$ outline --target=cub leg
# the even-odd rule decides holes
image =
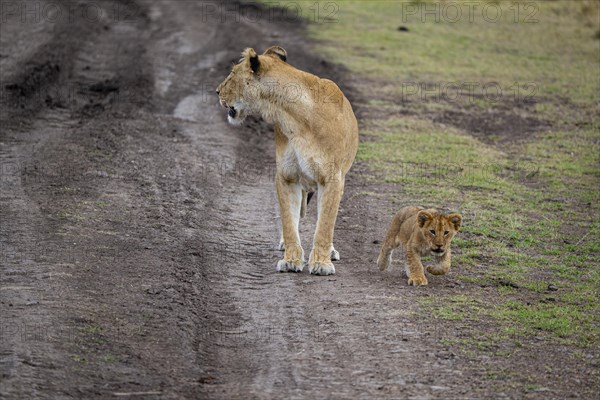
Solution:
[[[408,277],[408,284],[417,286],[418,285],[427,285],[428,282],[424,274],[424,270],[423,266],[421,262],[420,255],[409,247],[406,252],[407,260],[407,265],[408,269],[407,273]]]
[[[280,213],[282,225],[282,233],[285,249],[284,258],[277,263],[277,271],[284,272],[301,272],[304,266],[304,252],[302,248],[298,231],[300,212],[302,197],[302,186],[296,181],[292,181],[285,179],[283,175],[278,172],[276,178],[276,186],[280,209]]]
[[[387,269],[391,263],[392,259],[393,250],[398,247],[401,243],[398,239],[398,235],[400,231],[402,223],[404,219],[401,213],[399,211],[393,218],[388,228],[387,234],[382,245],[379,256],[377,260],[377,264],[380,270],[383,271]]]
[[[335,274],[335,268],[331,261],[333,246],[333,234],[338,211],[344,185],[342,173],[337,173],[335,177],[331,177],[323,183],[319,183],[318,188],[318,220],[313,243],[313,247],[309,259],[309,269],[311,274],[324,275]]]
[[[428,267],[427,270],[430,273],[434,275],[443,275],[447,274],[450,268],[451,264],[451,252],[449,248],[445,253],[445,254],[440,257],[434,257],[436,264]]]
[[[386,240],[383,244],[381,248],[379,256],[377,260],[377,264],[380,271],[386,270],[389,266],[392,260],[393,250],[397,247],[395,243],[390,243]]]

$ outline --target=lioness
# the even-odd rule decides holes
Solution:
[[[407,260],[406,270],[409,285],[427,285],[428,282],[424,274],[424,270],[421,260],[421,256],[432,254],[435,260],[435,265],[428,267],[427,271],[434,275],[443,275],[449,271],[451,263],[451,253],[450,244],[452,239],[460,229],[462,216],[455,213],[446,215],[434,209],[426,209],[422,207],[408,206],[401,209],[394,217],[391,222],[377,261],[380,271],[385,270],[391,262],[393,250],[402,244]]]
[[[356,118],[349,102],[335,83],[295,68],[287,63],[287,52],[279,46],[272,46],[259,56],[252,47],[244,50],[240,62],[233,66],[231,73],[217,88],[220,104],[228,109],[228,121],[237,126],[250,114],[260,115],[268,122],[273,124],[275,133],[276,169],[275,183],[279,202],[285,251],[284,258],[277,263],[277,271],[302,272],[305,263],[304,251],[301,245],[298,229],[300,217],[306,205],[307,192],[317,188],[317,199],[318,219],[308,265],[310,273],[320,275],[335,274],[335,268],[330,259],[338,257],[333,245],[333,233],[346,175],[354,160],[358,145],[358,128]]]

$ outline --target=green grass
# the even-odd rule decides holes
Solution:
[[[540,304],[532,305],[523,303],[519,301],[509,301],[493,311],[492,315],[506,322],[505,326],[510,327],[510,334],[517,332],[522,335],[535,334],[540,331],[551,333],[563,339],[576,339],[578,345],[590,346],[597,342],[599,338],[598,331],[593,327],[597,317],[584,310],[568,305]],[[573,340],[567,340],[568,344]]]
[[[597,301],[600,284],[599,252],[600,222],[599,204],[600,192],[600,77],[600,3],[593,1],[520,2],[506,1],[490,2],[494,8],[501,8],[504,16],[497,22],[486,21],[480,8],[470,22],[467,17],[453,23],[443,17],[437,24],[432,14],[422,22],[422,7],[444,7],[444,2],[341,1],[325,11],[325,3],[299,1],[303,15],[313,21],[307,29],[317,43],[317,51],[364,79],[353,80],[362,95],[361,106],[381,117],[360,120],[362,140],[356,161],[368,164],[374,182],[400,184],[400,193],[388,196],[393,203],[418,204],[455,209],[464,214],[463,231],[454,241],[453,273],[472,291],[458,296],[439,296],[436,302],[423,302],[435,317],[455,322],[489,318],[502,323],[504,334],[525,335],[547,334],[556,340],[587,346],[600,338],[600,307]],[[485,116],[488,110],[500,110],[511,116],[545,121],[535,135],[516,132],[517,140],[479,140],[466,131],[433,122],[432,116],[443,111],[457,111]],[[438,98],[449,84],[475,83],[475,97],[462,91],[456,100]],[[476,89],[491,84],[501,88],[502,96],[495,101]],[[479,285],[496,287],[494,302],[477,293]],[[418,91],[421,84],[428,84],[431,92]],[[537,23],[524,22],[530,12]],[[409,28],[408,33],[396,30],[400,25]],[[524,99],[535,100],[528,105],[517,102]],[[515,6],[519,9],[519,21],[515,22]],[[548,285],[555,285],[558,291],[548,291]]]
[[[568,1],[534,3],[534,8],[529,1],[519,3],[518,15],[513,1],[496,1],[485,16],[481,3],[473,12],[470,21],[468,5],[461,3],[461,18],[455,21],[450,9],[441,1],[340,1],[334,14],[335,22],[325,23],[312,12],[310,18],[320,23],[310,25],[309,32],[322,43],[319,50],[337,62],[341,62],[353,72],[400,82],[478,82],[482,84],[497,82],[504,92],[517,93],[517,89],[524,97],[535,92],[524,87],[526,82],[533,82],[537,95],[550,96],[559,95],[584,104],[591,100],[598,101],[597,53],[598,49],[598,4],[593,1],[572,2]],[[300,1],[304,15],[308,16],[315,3],[311,1]],[[383,90],[394,92],[401,90],[401,85],[384,85]],[[495,21],[492,14],[493,9],[500,9],[503,17]],[[408,28],[410,32],[401,32],[396,29],[401,25]],[[437,5],[439,11],[428,15],[425,10],[435,10]]]
[[[445,320],[452,320],[461,321],[467,319],[477,319],[479,315],[485,312],[482,302],[467,295],[459,295],[455,296],[449,296],[442,299],[437,299],[425,298],[421,300],[421,303],[428,308],[433,316]]]

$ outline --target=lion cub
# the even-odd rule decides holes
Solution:
[[[424,270],[420,257],[430,254],[434,256],[436,264],[427,268],[427,271],[434,275],[443,275],[449,271],[451,263],[451,253],[450,244],[452,239],[460,229],[462,216],[455,213],[446,215],[434,209],[427,209],[415,206],[408,206],[401,209],[394,217],[389,227],[377,261],[380,271],[385,270],[391,262],[393,250],[402,244],[407,260],[406,270],[409,285],[427,285],[428,282],[424,274]]]

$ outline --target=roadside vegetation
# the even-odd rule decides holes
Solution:
[[[474,339],[451,344],[469,350],[502,352],[503,345],[518,346],[521,340],[536,337],[584,349],[597,344],[600,337],[600,308],[598,302],[600,283],[600,218],[599,207],[600,169],[600,26],[598,1],[521,2],[477,2],[471,12],[466,4],[460,6],[461,17],[445,2],[340,1],[335,3],[295,2],[309,20],[308,33],[316,40],[319,53],[349,69],[352,83],[361,93],[357,106],[365,111],[361,120],[361,143],[357,160],[370,166],[367,178],[376,183],[400,183],[401,191],[390,197],[396,205],[419,204],[461,211],[464,217],[463,233],[455,239],[452,277],[460,281],[463,288],[423,298],[421,307],[435,317],[449,321],[471,321],[474,332],[480,324],[495,327]],[[395,208],[382,210],[392,216]],[[493,295],[482,289],[493,287]],[[380,197],[370,199],[375,205]]]

